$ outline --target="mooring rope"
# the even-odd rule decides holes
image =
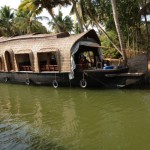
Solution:
[[[85,75],[84,77],[85,73],[83,71],[82,77],[83,75],[83,80],[85,80]]]
[[[55,82],[56,80],[56,72],[55,74]]]

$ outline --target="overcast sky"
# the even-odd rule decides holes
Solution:
[[[0,7],[4,6],[5,5],[10,6],[12,8],[17,8],[19,5],[21,0],[0,0]]]
[[[0,7],[3,7],[5,5],[10,6],[10,8],[12,8],[17,9],[21,1],[22,0],[0,0]],[[67,7],[69,8],[62,8],[62,13],[63,11],[64,16],[69,15],[69,14],[71,7]],[[51,19],[50,16],[46,10],[44,10],[42,14],[41,15],[41,16],[45,16]],[[43,21],[43,23],[46,27],[47,25],[46,26],[47,22],[45,21]],[[55,14],[57,14],[58,10],[59,9],[55,9]]]

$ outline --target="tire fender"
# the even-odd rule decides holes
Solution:
[[[87,87],[87,81],[85,79],[81,79],[83,80],[80,80],[80,87],[85,88]]]
[[[25,85],[30,85],[31,83],[31,79],[26,79],[25,83],[27,84]]]
[[[58,84],[57,80],[53,80],[52,84],[54,88],[58,88],[59,85]]]
[[[7,83],[9,79],[8,77],[4,77],[4,82]]]

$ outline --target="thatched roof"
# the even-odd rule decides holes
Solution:
[[[71,48],[79,41],[83,39],[94,39],[98,45],[99,43],[100,45],[100,41],[95,31],[93,30],[91,30],[80,34],[68,36],[70,35],[68,33],[50,34],[44,34],[30,35],[26,35],[8,38],[0,39],[0,54],[2,54],[4,56],[5,51],[8,51],[9,49],[13,50],[14,54],[20,53],[24,53],[22,52],[29,53],[31,49],[34,55],[34,64],[36,67],[38,62],[37,59],[37,53],[45,52],[58,51],[59,51],[60,57],[61,71],[64,72],[70,72],[70,62]],[[39,71],[38,70],[35,66],[35,71]]]
[[[54,52],[58,51],[58,49],[54,48],[42,48],[44,49],[41,49],[37,52],[39,53],[51,52],[49,51]]]
[[[68,32],[64,32],[64,33],[50,34],[38,34],[36,33],[24,35],[19,36],[7,37],[9,38],[5,37],[0,37],[0,43],[3,42],[11,41],[15,40],[28,39],[43,38],[49,37],[53,39],[61,38],[65,37],[70,36]]]

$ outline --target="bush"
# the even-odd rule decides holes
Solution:
[[[102,34],[100,38],[101,40],[101,44],[103,47],[107,47],[102,49],[102,50],[104,58],[119,58],[121,56],[119,52],[113,48],[113,47],[109,39],[103,34]],[[107,32],[110,37],[112,40],[116,45],[119,45],[119,41],[118,40],[117,35],[114,31],[111,31]]]

